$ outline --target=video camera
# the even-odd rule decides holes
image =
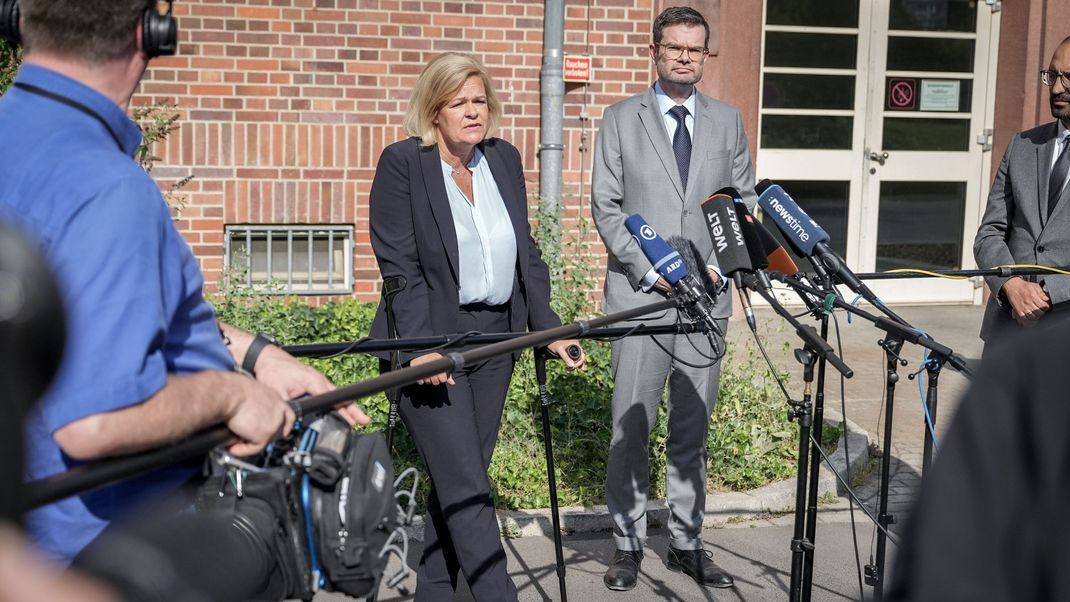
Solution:
[[[274,600],[298,598],[308,601],[321,589],[359,598],[375,594],[391,553],[401,557],[401,567],[387,582],[393,588],[410,572],[405,562],[408,549],[408,537],[402,526],[412,521],[418,477],[414,468],[406,469],[396,480],[389,453],[382,434],[357,434],[342,418],[332,412],[306,426],[296,424],[290,437],[272,445],[254,462],[239,460],[220,450],[213,452],[213,459],[225,468],[222,474],[212,477],[201,488],[197,499],[198,512],[230,516],[230,524],[239,534],[257,574],[249,576],[262,586],[255,599]],[[398,489],[411,476],[411,487]]]

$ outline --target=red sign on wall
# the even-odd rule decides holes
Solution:
[[[590,56],[580,55],[570,56],[566,55],[564,58],[563,79],[567,82],[577,82],[586,83],[591,81],[592,77],[592,60]]]
[[[888,89],[886,97],[886,110],[915,110],[917,106],[917,79],[911,78],[889,78],[888,83]]]

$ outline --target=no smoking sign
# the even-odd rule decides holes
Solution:
[[[917,79],[911,78],[889,78],[888,83],[888,89],[886,97],[886,110],[915,110],[917,106]]]

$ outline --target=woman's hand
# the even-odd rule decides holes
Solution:
[[[416,384],[425,385],[455,384],[451,374],[444,372],[429,377],[418,380]],[[436,352],[416,357],[410,361],[410,368],[442,358],[443,356]]]
[[[556,355],[564,361],[569,370],[575,370],[581,368],[585,365],[586,356],[578,340],[570,339],[556,341],[548,345],[547,349]],[[579,354],[578,358],[573,358],[569,355],[568,350],[571,346],[579,350]]]

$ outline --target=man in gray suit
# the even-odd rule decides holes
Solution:
[[[1070,42],[1069,36],[1056,49],[1047,70],[1041,72],[1041,80],[1049,89],[1051,112],[1056,121],[1018,134],[1012,139],[1000,164],[974,244],[975,257],[979,267],[986,268],[1014,264],[1032,264],[1063,267],[1070,264],[1070,188],[1066,185],[1070,164]],[[1070,277],[1052,274],[1039,277],[987,277],[986,281],[992,293],[982,324],[981,337],[988,343],[1011,331],[1036,325],[1043,317],[1045,324],[1070,316],[1070,291]]]
[[[664,237],[681,236],[695,243],[715,283],[721,281],[700,205],[709,195],[728,185],[741,190],[748,207],[755,204],[753,171],[745,132],[738,111],[699,93],[695,88],[708,55],[709,26],[700,13],[685,7],[671,7],[655,19],[649,53],[658,74],[657,82],[645,91],[606,109],[596,144],[593,172],[593,215],[609,256],[602,309],[610,313],[654,302],[654,296],[671,294],[671,286],[657,274],[623,224],[629,215],[638,213]],[[649,438],[667,379],[668,383],[667,499],[670,512],[668,566],[709,587],[732,587],[733,579],[716,568],[701,539],[705,500],[707,426],[717,398],[720,365],[706,336],[661,335],[654,337],[627,337],[612,344],[615,386],[612,403],[613,434],[607,469],[606,497],[614,522],[615,555],[603,581],[610,590],[629,590],[635,586],[647,531],[646,511],[649,489]],[[712,310],[724,332],[732,308],[729,295],[721,292]],[[674,323],[676,311],[644,319],[645,324]]]

